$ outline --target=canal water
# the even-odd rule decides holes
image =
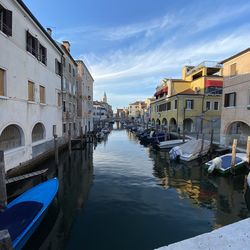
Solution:
[[[125,130],[114,129],[111,133],[103,142],[93,145],[89,144],[84,151],[74,150],[70,160],[67,152],[63,152],[60,156],[60,167],[55,169],[53,160],[46,161],[40,168],[48,168],[48,177],[58,176],[60,183],[60,187],[57,199],[53,203],[41,225],[26,245],[25,249],[60,249],[75,250],[79,249],[90,250],[100,249],[111,250],[153,249],[185,239],[243,219],[249,216],[248,206],[250,197],[246,194],[245,173],[234,176],[222,177],[213,175],[209,176],[203,169],[202,165],[197,162],[189,165],[170,163],[167,152],[155,152],[141,145],[133,134]],[[14,196],[17,191],[23,190],[41,181],[37,178],[29,182],[20,183],[18,190],[13,187],[8,188],[9,195]]]

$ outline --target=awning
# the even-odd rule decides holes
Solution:
[[[205,80],[205,85],[206,89],[208,87],[223,87],[223,81],[221,80],[207,80],[209,79]]]

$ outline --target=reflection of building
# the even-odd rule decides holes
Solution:
[[[93,129],[93,117],[92,113],[93,107],[93,84],[94,80],[86,66],[82,60],[77,60],[76,62],[78,66],[77,69],[78,72],[77,77],[77,113],[78,117],[79,129],[82,125],[83,131],[84,133],[88,131],[92,131]]]
[[[220,75],[222,65],[214,62],[204,62],[196,66],[183,66],[182,79],[166,79],[162,80],[161,84],[157,87],[155,95],[156,99],[151,105],[151,123],[159,125],[166,125],[172,131],[176,131],[178,126],[180,129],[184,128],[187,132],[206,130],[210,130],[211,123],[217,121],[214,127],[219,129],[220,121],[220,114],[221,96],[223,81],[222,77]]]
[[[142,122],[143,117],[146,107],[146,103],[143,101],[137,101],[128,105],[130,106],[128,107],[129,111],[129,118],[135,119],[136,120],[140,122],[141,120]]]
[[[5,163],[6,171],[20,164],[36,157],[53,148],[53,125],[56,125],[56,133],[60,138],[62,135],[62,118],[61,95],[61,73],[60,69],[61,59],[63,53],[61,49],[50,36],[50,30],[46,31],[21,0],[1,0],[0,11],[0,81],[0,149],[5,151]]]
[[[250,136],[250,48],[249,48],[227,59],[222,62],[224,66],[223,70],[224,82],[223,95],[223,99],[224,107],[222,107],[222,111],[221,138],[221,143],[227,145],[231,143],[233,139],[238,139],[238,143],[242,146],[246,144],[247,136]]]

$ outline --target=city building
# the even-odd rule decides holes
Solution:
[[[223,68],[224,83],[223,92],[223,98],[222,103],[224,104],[222,108],[221,121],[221,139],[220,137],[221,144],[228,145],[232,144],[233,139],[238,139],[238,145],[245,147],[246,146],[247,136],[250,136],[250,48],[245,50],[222,61],[224,67]]]
[[[93,107],[93,86],[94,80],[90,73],[88,69],[82,60],[76,60],[77,65],[77,112],[79,128],[83,127],[83,133],[90,132],[88,131],[93,131],[93,113],[92,115]]]
[[[95,125],[101,123],[99,122],[105,121],[108,117],[108,112],[105,107],[104,107],[102,102],[96,101],[94,101],[93,104],[93,112],[92,110],[93,116],[93,121]]]
[[[76,88],[77,68],[77,64],[73,58],[70,53],[70,43],[67,41],[63,41],[63,44],[59,44],[64,53],[62,60],[62,97],[63,117],[62,121],[63,125],[63,134],[66,139],[70,130],[70,134],[71,132],[71,137],[75,137],[79,136],[79,124],[77,124],[77,97]],[[59,69],[59,63],[58,66]]]
[[[128,111],[129,109],[129,118],[136,121],[141,122],[143,122],[143,119],[145,110],[147,107],[146,103],[143,101],[136,101],[136,102],[129,104]]]
[[[128,109],[126,108],[117,108],[116,113],[116,118],[125,119],[129,118],[128,117]]]
[[[63,53],[61,49],[52,38],[50,34],[50,30],[46,31],[21,0],[0,0],[0,52],[1,50],[0,62],[0,149],[4,151],[6,172],[11,169],[39,156],[54,148],[53,137],[53,130],[61,139],[62,135],[62,114],[61,91],[61,60]]]
[[[221,99],[223,83],[223,78],[221,75],[222,65],[215,62],[204,62],[196,66],[184,66],[182,72],[182,79],[164,79],[156,89],[155,95],[156,100],[151,103],[151,123],[154,125],[163,125],[171,131],[184,130],[191,133],[193,132],[198,133],[209,133],[213,128],[219,135],[220,123],[221,103]]]

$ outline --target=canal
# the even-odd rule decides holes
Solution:
[[[60,183],[60,187],[57,199],[53,203],[41,225],[29,241],[25,249],[60,249],[74,250],[78,249],[93,250],[97,249],[142,250],[152,249],[176,242],[240,220],[249,216],[248,203],[248,196],[244,195],[246,190],[245,173],[235,176],[222,177],[213,175],[208,176],[199,163],[193,163],[189,165],[169,163],[167,152],[155,152],[141,145],[131,133],[125,130],[114,129],[105,141],[94,145],[89,144],[84,151],[74,150],[70,160],[67,152],[63,152],[60,156],[60,168],[55,169],[53,160],[46,161],[40,168],[48,168],[48,177],[58,176]],[[19,184],[18,189],[10,186],[8,190],[9,195],[13,195],[41,181],[37,178]]]

